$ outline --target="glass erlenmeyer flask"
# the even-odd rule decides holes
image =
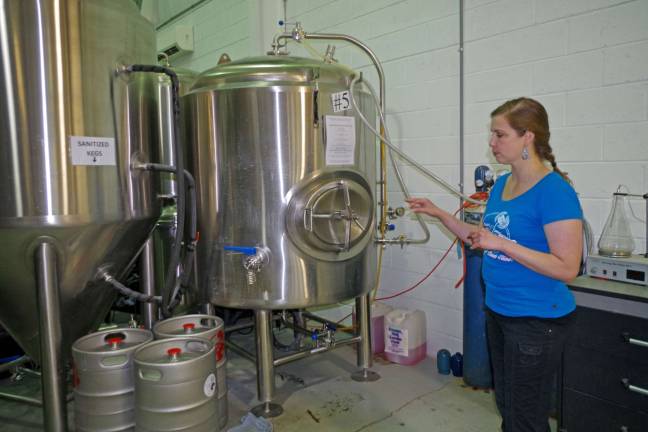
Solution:
[[[630,257],[635,247],[634,242],[626,214],[626,202],[627,192],[622,192],[623,188],[621,184],[613,195],[612,209],[609,215],[598,243],[599,255],[611,257]]]

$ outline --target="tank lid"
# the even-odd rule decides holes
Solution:
[[[286,56],[256,56],[222,64],[207,70],[199,75],[191,89],[191,93],[207,90],[229,88],[252,87],[259,87],[271,85],[281,85],[310,84],[316,80],[321,84],[329,83],[347,85],[351,78],[356,72],[345,66],[337,64],[331,64],[315,59]]]

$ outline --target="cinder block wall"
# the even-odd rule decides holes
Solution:
[[[552,131],[552,144],[560,167],[569,173],[579,194],[586,215],[598,240],[610,208],[612,195],[618,184],[626,184],[633,193],[648,193],[648,1],[582,0],[466,0],[464,13],[465,105],[465,190],[471,193],[474,167],[483,164],[494,166],[487,145],[490,111],[506,99],[523,95],[539,99],[548,109]],[[386,72],[388,120],[392,138],[405,151],[453,185],[459,185],[459,2],[455,0],[288,0],[288,21],[301,21],[307,31],[346,33],[357,37],[377,52]],[[269,47],[269,41],[260,41],[259,25],[272,26],[278,15],[257,12],[273,2],[273,12],[284,11],[281,0],[212,0],[176,22],[191,22],[195,26],[196,52],[179,63],[198,70],[212,66],[224,50],[237,57],[261,53],[261,46]],[[463,270],[455,248],[437,271],[415,291],[389,301],[393,306],[423,309],[427,313],[428,353],[432,356],[439,348],[462,351],[462,287],[453,288]],[[433,267],[453,240],[448,233],[431,224],[432,239],[426,246],[387,249],[379,296],[392,294],[417,282]],[[459,201],[432,182],[405,166],[403,171],[412,194],[430,197],[448,210],[456,210]],[[365,57],[355,49],[338,45],[338,60],[364,71],[375,83],[375,76]],[[629,215],[638,253],[644,251],[644,226]],[[400,219],[397,232],[419,237],[419,227],[410,219]],[[390,200],[395,207],[403,203],[393,175],[389,177]],[[630,202],[638,217],[645,218],[645,202]],[[303,49],[292,48],[293,54],[308,55]],[[325,46],[312,42],[313,47],[323,52]]]
[[[158,15],[158,48],[162,48],[174,38],[176,26],[191,26],[193,30],[194,44],[194,52],[184,56],[172,59],[173,66],[186,68],[200,72],[215,66],[221,54],[227,53],[233,58],[239,58],[251,55],[251,46],[250,9],[249,2],[244,0],[212,0],[204,2],[197,7],[184,13],[192,4],[196,4],[199,0],[152,0],[157,1]],[[177,19],[167,22],[171,18],[178,14],[182,14]]]

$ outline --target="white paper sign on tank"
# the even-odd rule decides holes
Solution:
[[[356,139],[355,128],[355,117],[338,116],[329,115],[325,116],[326,122],[326,163],[328,166],[333,165],[353,165],[355,162],[355,143]]]
[[[73,165],[116,165],[115,139],[112,137],[100,137],[70,136],[70,154]]]

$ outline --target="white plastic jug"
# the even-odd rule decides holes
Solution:
[[[396,363],[407,365],[412,365],[417,363],[426,356],[426,320],[425,313],[420,310],[395,309],[385,315],[385,333],[384,337],[385,345],[385,357],[389,360]]]

